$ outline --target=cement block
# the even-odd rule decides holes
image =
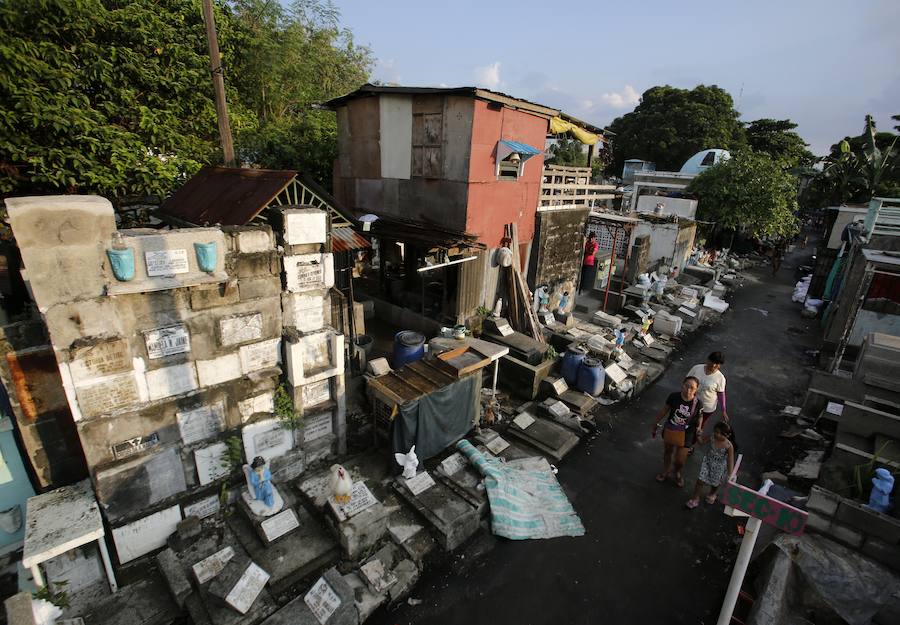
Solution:
[[[9,222],[15,236],[36,304],[42,312],[57,304],[103,296],[107,281],[112,277],[105,251],[111,244],[112,235],[116,230],[114,211],[109,201],[98,196],[51,196],[8,198],[6,204]]]
[[[97,486],[96,490],[98,499],[104,507],[108,519],[113,522],[129,514],[135,513],[179,493],[184,492],[187,488],[184,470],[178,450],[174,448],[168,448],[160,452],[131,460],[97,472],[96,477]],[[182,519],[179,514],[172,527]]]
[[[895,571],[900,571],[900,547],[896,544],[891,544],[869,535],[862,546],[862,552],[866,555],[880,562]]]
[[[321,578],[338,598],[339,602],[334,612],[325,620],[321,622],[314,614],[307,604],[305,598],[308,592],[304,592],[295,598],[268,619],[264,621],[262,625],[322,625],[356,625],[360,624],[359,615],[356,606],[356,593],[339,572],[334,567],[324,572]]]
[[[900,520],[864,507],[862,504],[848,499],[843,499],[837,509],[834,519],[841,523],[893,545],[897,545],[900,550]]]
[[[32,607],[32,597],[30,592],[20,592],[11,596],[4,601],[5,612],[6,616],[6,622],[18,625],[38,625],[34,618]]]
[[[852,548],[857,549],[862,545],[864,537],[862,533],[852,528],[833,521],[829,527],[828,534],[836,540]]]
[[[447,551],[454,551],[478,530],[480,517],[474,507],[464,500],[447,486],[439,482],[417,495],[413,495],[401,477],[394,481],[394,490],[421,514],[434,532],[438,543]]]
[[[831,523],[831,517],[823,516],[819,513],[811,510],[808,515],[807,522],[805,526],[805,530],[810,530],[822,534],[829,534],[829,531]]]
[[[507,434],[514,436],[538,449],[544,454],[556,461],[562,460],[579,442],[579,437],[566,427],[542,418],[538,418],[527,429],[520,428],[514,423],[510,425]]]
[[[368,619],[374,611],[384,604],[387,598],[386,594],[376,593],[371,590],[358,572],[352,572],[343,576],[344,580],[354,592],[354,601],[358,614],[359,622],[362,623]]]
[[[499,362],[499,385],[520,397],[527,399],[535,399],[538,395],[541,382],[546,378],[554,367],[557,359],[544,361],[536,365],[530,365],[525,362],[507,355],[502,357]]]
[[[193,286],[190,290],[190,304],[192,310],[204,310],[221,306],[227,306],[235,304],[239,301],[240,297],[239,289],[237,280],[231,280],[224,283]]]
[[[236,233],[237,250],[242,254],[260,253],[272,251],[275,247],[273,237],[270,229],[266,228],[264,229],[249,229],[240,231]]]
[[[379,502],[354,516],[344,521],[336,523],[338,537],[344,556],[350,559],[356,559],[375,545],[386,535],[388,527],[388,510]]]
[[[284,239],[287,244],[294,245],[325,243],[327,231],[327,213],[318,209],[305,208],[301,209],[284,209]]]
[[[233,275],[241,280],[249,278],[269,276],[280,273],[277,253],[273,251],[251,254],[243,254],[234,258],[234,262]]]
[[[390,603],[394,604],[408,596],[418,580],[419,572],[416,566],[398,546],[389,543],[377,551],[361,568],[361,572],[366,580],[366,572],[362,568],[372,564],[379,564],[378,568],[384,571],[383,579],[387,584],[385,590],[387,591]],[[368,581],[370,588],[374,587],[371,579]]]
[[[279,276],[270,276],[257,278],[241,280],[239,283],[239,291],[240,299],[244,301],[259,298],[280,296],[281,290],[281,282]]]
[[[249,520],[244,514],[233,514],[227,519],[228,526],[251,558],[270,574],[269,585],[273,593],[281,593],[300,580],[337,561],[340,555],[336,542],[330,537],[322,525],[302,506],[293,506],[300,526],[276,542],[268,545],[263,544]],[[289,497],[289,489],[284,488],[285,496]]]
[[[189,580],[175,553],[172,549],[166,549],[157,555],[157,562],[170,593],[178,606],[183,608],[187,598],[193,591]]]
[[[842,498],[838,495],[819,486],[812,486],[807,504],[807,511],[816,511],[829,518],[834,516]]]

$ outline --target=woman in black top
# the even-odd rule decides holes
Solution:
[[[672,393],[667,397],[665,404],[657,415],[652,433],[654,439],[661,423],[665,417],[663,436],[664,444],[663,471],[655,477],[658,482],[664,482],[674,472],[676,484],[680,487],[684,486],[682,471],[697,426],[699,413],[699,403],[696,396],[700,381],[696,377],[690,376],[683,380],[680,392]]]

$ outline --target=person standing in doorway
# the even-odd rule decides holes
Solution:
[[[590,292],[595,281],[596,275],[596,256],[599,246],[595,239],[596,236],[594,232],[590,232],[584,247],[584,254],[581,273],[581,279],[579,286],[578,293],[580,294],[586,289]]]
[[[701,405],[701,413],[696,435],[699,436],[703,431],[704,425],[720,405],[723,419],[726,423],[730,421],[727,410],[725,393],[726,381],[724,374],[720,370],[724,362],[724,356],[720,350],[710,353],[705,364],[698,364],[691,368],[687,375],[696,378],[699,382],[699,389],[697,394]]]

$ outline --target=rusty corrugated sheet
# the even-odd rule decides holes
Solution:
[[[166,200],[160,209],[160,213],[198,226],[218,224],[239,226],[247,224],[267,206],[276,196],[292,182],[296,175],[295,171],[216,167],[207,166],[203,168]]]
[[[478,260],[460,264],[459,266],[456,306],[455,314],[465,316],[469,314],[482,304],[485,275],[489,254],[483,251],[478,254]]]
[[[371,248],[369,241],[349,227],[338,227],[332,229],[332,248],[333,252],[341,252]]]

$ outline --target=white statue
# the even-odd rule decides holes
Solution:
[[[331,466],[330,471],[331,469],[330,489],[335,502],[342,504],[348,503],[351,498],[353,483],[347,470],[341,465],[336,464]]]
[[[250,465],[244,464],[243,467],[247,488],[241,495],[253,514],[257,516],[268,517],[280,512],[284,504],[283,500],[275,487],[271,482],[271,474],[263,457],[257,456]]]
[[[402,477],[408,479],[415,477],[419,461],[415,453],[415,445],[413,445],[408,453],[404,454],[400,453],[395,453],[395,459],[398,464],[403,467]]]

